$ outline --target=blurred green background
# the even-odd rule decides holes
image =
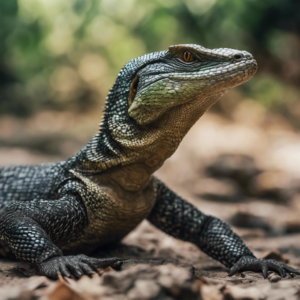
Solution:
[[[254,54],[258,61],[259,71],[251,81],[230,95],[233,104],[245,98],[259,102],[267,109],[285,116],[296,126],[300,126],[300,18],[299,0],[150,0],[28,0],[1,0],[0,5],[0,116],[6,115],[27,118],[43,110],[77,112],[82,113],[103,105],[107,93],[120,69],[128,60],[148,52],[163,50],[172,44],[185,43],[197,43],[209,48],[227,47],[246,50]]]

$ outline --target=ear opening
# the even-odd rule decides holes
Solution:
[[[129,107],[130,107],[134,99],[137,92],[137,91],[139,80],[138,76],[136,76],[133,80],[130,85],[129,95],[128,97],[128,101]]]

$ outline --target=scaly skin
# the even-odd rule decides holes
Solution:
[[[257,64],[250,53],[231,49],[216,49],[212,50],[196,45],[172,45],[169,50],[145,55],[130,61],[121,71],[107,98],[106,107],[100,131],[79,153],[65,161],[54,164],[8,167],[0,169],[0,233],[1,237],[0,252],[3,256],[13,255],[17,258],[34,264],[41,275],[56,278],[58,273],[67,276],[79,277],[84,274],[92,274],[98,268],[110,266],[118,268],[123,261],[117,258],[107,259],[96,259],[84,255],[103,245],[120,240],[146,218],[163,231],[177,238],[194,243],[206,253],[230,268],[230,275],[242,270],[262,271],[265,278],[268,270],[277,271],[282,277],[288,272],[300,274],[297,270],[272,260],[257,259],[230,227],[219,219],[204,214],[174,193],[152,175],[177,148],[183,137],[200,116],[214,104],[228,90],[249,80],[256,72]]]

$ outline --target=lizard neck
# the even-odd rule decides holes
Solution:
[[[188,131],[207,109],[220,98],[223,92],[208,101],[195,100],[180,106],[176,106],[171,109],[154,123],[143,126],[139,126],[127,113],[128,110],[127,97],[125,96],[122,102],[123,107],[112,107],[107,105],[100,132],[94,136],[90,142],[74,157],[69,160],[75,162],[72,167],[84,173],[100,173],[104,171],[115,172],[120,173],[121,168],[126,174],[126,182],[129,182],[128,178],[132,176],[136,182],[138,175],[144,173],[143,182],[147,182],[150,177],[164,162],[168,158],[174,153],[183,138]],[[202,103],[211,103],[206,107]],[[113,97],[114,93],[110,93],[109,97]],[[123,177],[118,174],[118,178]]]
[[[131,146],[138,143],[138,138],[134,135],[143,131],[128,115],[128,97],[131,83],[139,70],[148,65],[160,60],[165,55],[167,51],[162,51],[151,54],[147,54],[141,57],[131,60],[119,73],[115,83],[108,94],[104,112],[104,116],[100,125],[100,132],[94,136],[88,144],[79,152],[67,160],[66,165],[66,169],[76,169],[86,173],[98,173],[116,166],[130,163],[128,156]],[[124,144],[125,140],[134,142],[127,146]]]

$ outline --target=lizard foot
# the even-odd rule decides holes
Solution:
[[[85,255],[79,255],[75,256],[66,256],[54,257],[47,260],[43,262],[36,264],[35,267],[40,275],[46,276],[50,278],[57,279],[59,273],[64,277],[72,277],[79,278],[83,275],[91,276],[92,274],[96,273],[98,269],[110,267],[117,269],[121,267],[123,259],[115,258],[108,258],[102,259],[89,257]]]
[[[300,275],[299,271],[281,262],[276,261],[272,259],[258,259],[254,257],[249,256],[245,256],[241,258],[240,258],[230,270],[229,272],[229,276],[231,276],[239,272],[246,271],[262,272],[265,279],[267,278],[267,275],[268,271],[272,271],[277,273],[282,277],[286,277],[287,272],[288,273],[293,273],[297,275]]]

